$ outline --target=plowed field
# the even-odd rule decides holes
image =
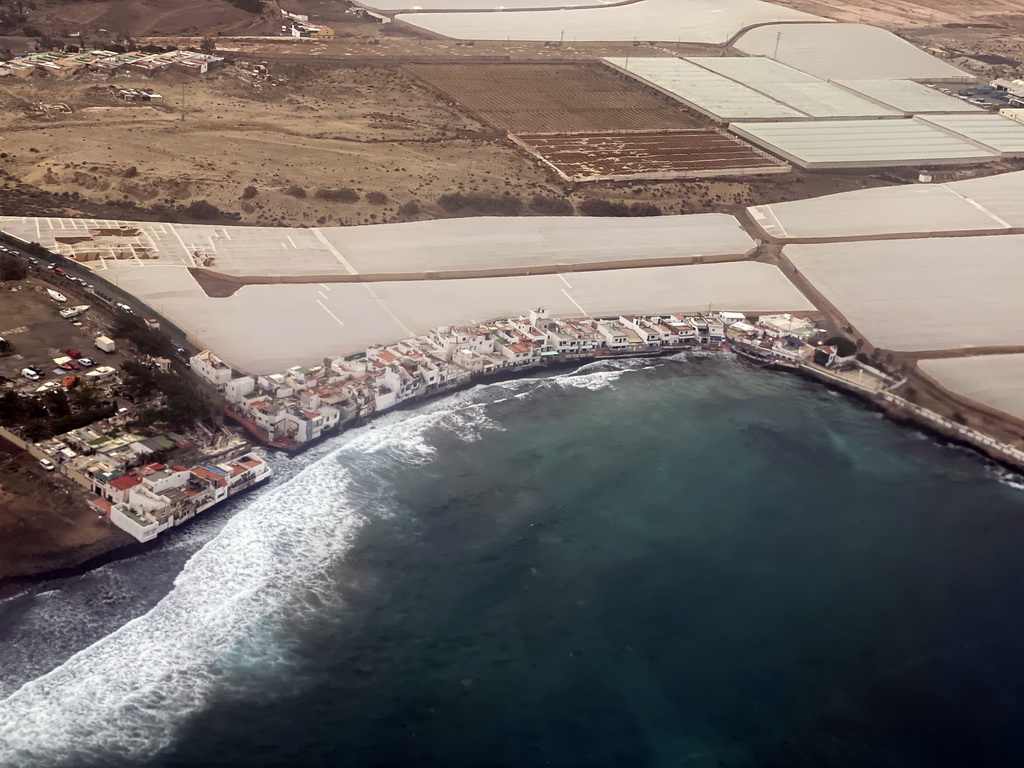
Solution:
[[[749,146],[713,130],[683,130],[651,133],[614,133],[565,135],[521,134],[517,137],[526,147],[565,178],[574,181],[637,178],[688,178],[782,172],[788,170],[788,166],[761,153]]]
[[[595,66],[509,64],[471,65],[412,65],[405,69],[491,125],[514,133],[535,132],[654,130],[693,127],[699,123],[678,107],[643,92],[613,74]]]

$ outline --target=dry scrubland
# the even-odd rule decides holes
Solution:
[[[171,209],[203,200],[251,225],[342,225],[440,217],[457,213],[437,206],[439,196],[454,192],[519,196],[527,203],[535,194],[564,197],[577,204],[589,197],[655,203],[666,213],[704,212],[876,185],[869,177],[799,176],[794,180],[679,182],[569,189],[557,185],[555,176],[509,143],[502,134],[433,94],[425,85],[391,68],[313,66],[271,63],[271,72],[281,83],[256,87],[237,65],[200,80],[168,73],[159,77],[66,82],[31,80],[0,84],[0,128],[4,138],[0,168],[7,181],[0,191],[0,213],[168,220]],[[116,100],[110,93],[111,82],[121,87],[153,87],[166,95],[163,107],[132,106]],[[39,111],[38,103],[68,103],[72,115]],[[420,212],[399,214],[399,207],[416,200]],[[535,78],[557,77],[561,67],[550,73],[537,66]],[[183,88],[186,120],[179,121]]]

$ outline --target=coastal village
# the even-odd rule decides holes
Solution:
[[[98,421],[36,441],[13,426],[0,429],[0,436],[35,456],[43,467],[68,477],[88,495],[91,508],[142,543],[272,476],[268,462],[251,449],[251,439],[275,449],[294,451],[387,411],[487,379],[552,366],[619,357],[652,356],[689,350],[740,355],[761,362],[826,369],[868,369],[852,357],[839,357],[837,347],[814,342],[826,335],[809,320],[786,314],[751,317],[728,311],[607,317],[555,318],[543,307],[521,315],[468,326],[439,326],[428,333],[388,344],[371,346],[361,353],[330,357],[311,367],[295,366],[276,374],[240,375],[208,349],[186,359],[192,374],[220,394],[224,416],[238,427],[210,429],[197,422],[187,433],[135,428],[136,411],[125,409]],[[11,391],[17,398],[43,398],[58,390],[69,393],[84,383],[109,397],[125,389],[122,370],[109,365],[75,376],[73,358],[60,358],[66,367],[60,381],[30,382]],[[141,354],[139,364],[167,373],[173,361]],[[131,308],[111,299],[111,309],[121,314]],[[108,353],[119,347],[113,340],[100,336]],[[81,325],[81,312],[66,320]],[[158,322],[147,318],[148,329],[159,328]],[[91,286],[88,290],[97,301],[100,295]],[[878,382],[886,377],[871,369]]]
[[[681,351],[732,352],[756,361],[794,367],[808,365],[827,370],[854,369],[879,382],[893,383],[885,375],[850,356],[840,357],[836,346],[814,342],[826,334],[810,321],[787,314],[749,318],[738,312],[685,313],[664,315],[623,315],[616,318],[555,318],[543,307],[522,315],[469,326],[441,326],[423,335],[384,345],[373,345],[360,354],[330,357],[314,367],[295,366],[280,373],[256,376],[240,375],[208,349],[200,352],[189,360],[193,373],[215,387],[226,399],[225,413],[263,444],[284,450],[297,450],[329,433],[379,413],[484,379],[558,364],[575,363],[619,357],[652,356]]]

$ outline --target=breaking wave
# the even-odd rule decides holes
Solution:
[[[259,698],[268,677],[283,677],[294,672],[290,637],[298,637],[295,627],[341,601],[328,574],[353,543],[363,523],[393,515],[386,479],[390,471],[431,461],[436,451],[428,438],[431,430],[441,430],[467,442],[479,440],[485,431],[502,429],[487,414],[488,405],[546,388],[598,390],[609,386],[626,372],[650,366],[648,361],[619,360],[595,363],[565,374],[481,385],[405,413],[392,413],[337,439],[296,474],[287,471],[227,523],[222,530],[186,562],[169,593],[153,607],[70,657],[61,665],[21,686],[0,702],[0,766],[108,765],[143,760],[171,744],[182,722],[203,708],[211,696]]]

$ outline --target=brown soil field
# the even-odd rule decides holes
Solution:
[[[709,128],[641,134],[633,133],[594,133],[563,135],[539,134],[520,134],[516,137],[567,178],[576,181],[612,176],[621,177],[713,177],[717,175],[786,172],[788,166],[757,151],[740,141]]]
[[[514,133],[533,132],[652,130],[694,127],[698,122],[678,107],[639,89],[602,67],[569,65],[540,67],[533,65],[454,65],[409,65],[405,70],[421,79],[491,125]]]
[[[200,79],[168,72],[155,77],[119,75],[112,80],[91,75],[71,81],[7,78],[0,86],[0,181],[0,215],[61,215],[144,220],[211,220],[270,225],[355,224],[446,216],[436,199],[449,192],[565,196],[576,204],[595,190],[580,193],[496,132],[395,68],[289,64],[268,59],[273,83],[255,82],[242,61]],[[768,180],[604,184],[598,194],[606,199],[656,203],[665,213],[702,212],[876,185],[877,178],[795,174]],[[118,100],[111,87],[149,87],[165,94],[163,106],[134,105]],[[181,209],[204,199],[225,213],[204,219],[182,213]],[[359,196],[356,202],[333,200],[317,191],[349,188]],[[70,105],[71,115],[41,109],[40,103]],[[417,200],[419,214],[399,215],[399,206]]]

